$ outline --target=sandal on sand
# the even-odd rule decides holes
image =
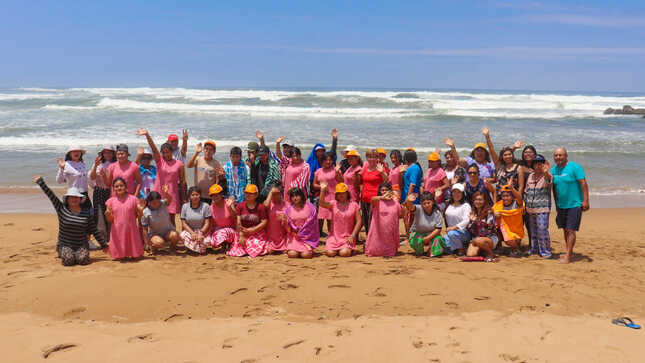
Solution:
[[[616,325],[622,326],[634,329],[639,329],[642,327],[639,325],[634,323],[631,318],[625,317],[620,317],[622,318],[614,319],[613,318],[612,323]]]

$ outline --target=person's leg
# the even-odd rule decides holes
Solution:
[[[287,256],[290,258],[296,258],[300,257],[300,253],[294,250],[291,250],[287,251]]]
[[[572,230],[565,229],[566,251],[565,255],[560,257],[560,262],[566,264],[570,263],[573,255],[573,249],[576,242],[576,231]]]
[[[67,266],[71,266],[75,265],[76,261],[74,254],[74,252],[70,247],[64,246],[59,247],[59,252],[61,260],[62,265]]]
[[[337,255],[337,251],[331,250],[326,250],[325,252],[326,256],[331,257],[335,257]]]
[[[158,250],[164,247],[165,243],[165,241],[163,237],[156,235],[155,235],[150,238],[151,248],[151,253],[155,253]]]
[[[548,228],[549,226],[549,213],[541,213],[536,215],[536,237],[533,239],[533,243],[537,244],[540,256],[546,258],[550,258],[552,255],[550,244],[550,237]]]
[[[84,247],[81,247],[74,252],[75,258],[76,263],[80,265],[88,265],[90,262],[90,256],[89,249]]]
[[[176,230],[172,230],[168,232],[164,238],[169,244],[171,248],[175,248],[180,239],[180,237]]]
[[[348,257],[352,256],[352,252],[354,252],[349,248],[344,248],[339,251],[339,256],[342,257]]]
[[[313,256],[313,251],[309,250],[310,251],[302,252],[300,253],[300,257],[304,259],[311,259]]]
[[[361,202],[360,203],[360,207],[361,209],[363,226],[365,229],[366,236],[369,231],[369,228],[371,220],[371,203]]]
[[[176,228],[176,222],[175,218],[176,214],[170,214],[169,212],[169,218],[172,225],[172,226]]]
[[[510,256],[515,257],[519,257],[520,255],[519,249],[518,246],[518,240],[507,240],[503,242],[508,245],[512,250]]]
[[[526,216],[528,228],[529,235],[530,245],[530,254],[535,255],[540,254],[539,248],[538,237],[537,239],[538,231],[538,214],[527,214]]]

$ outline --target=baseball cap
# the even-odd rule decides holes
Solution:
[[[222,188],[221,186],[217,184],[213,184],[209,189],[209,195],[217,194],[221,193],[223,189]]]
[[[215,148],[216,148],[216,143],[212,140],[208,140],[204,142],[204,146],[209,145],[210,145]]]
[[[267,155],[269,154],[269,148],[265,145],[263,145],[258,148],[257,153],[258,156]]]
[[[245,187],[244,192],[247,193],[258,193],[258,189],[256,185],[254,184],[249,184]]]
[[[126,151],[124,152],[129,153],[128,146],[125,144],[119,144],[116,146],[116,150],[119,151]]]
[[[380,154],[387,155],[387,151],[383,148],[377,148],[377,153]]]
[[[170,134],[168,137],[167,141],[178,141],[179,139],[178,135],[176,134]]]
[[[540,154],[538,154],[534,157],[533,162],[546,162],[546,160],[544,156]]]
[[[434,152],[428,155],[428,161],[440,161],[440,158],[438,153]]]
[[[482,148],[486,150],[486,144],[482,142],[475,144],[475,147],[474,145],[473,150],[477,149],[478,148]]]
[[[247,144],[247,152],[249,151],[253,152],[257,152],[259,148],[259,144],[256,142],[252,141]]]
[[[352,156],[360,157],[360,156],[356,150],[349,150],[346,155],[347,157]]]
[[[465,190],[465,189],[464,185],[460,183],[457,183],[453,185],[451,190],[458,190],[462,192],[462,194]]]
[[[343,193],[348,191],[348,188],[346,184],[344,183],[338,183],[335,188],[335,193]]]

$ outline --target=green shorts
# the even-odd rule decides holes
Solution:
[[[409,242],[410,246],[414,251],[416,256],[424,255],[424,245],[423,240],[429,233],[412,232],[409,237]],[[441,236],[437,234],[432,240],[430,244],[430,248],[431,256],[438,256],[442,254],[446,246],[445,242]]]

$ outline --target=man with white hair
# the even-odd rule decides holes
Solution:
[[[551,172],[553,176],[553,194],[556,202],[557,212],[556,222],[559,228],[564,230],[564,236],[566,243],[566,253],[559,258],[561,263],[570,263],[573,253],[573,248],[576,242],[576,233],[579,229],[583,211],[589,210],[589,193],[584,170],[579,164],[568,160],[568,155],[565,147],[560,147],[554,150],[554,160],[556,164],[552,167]]]

